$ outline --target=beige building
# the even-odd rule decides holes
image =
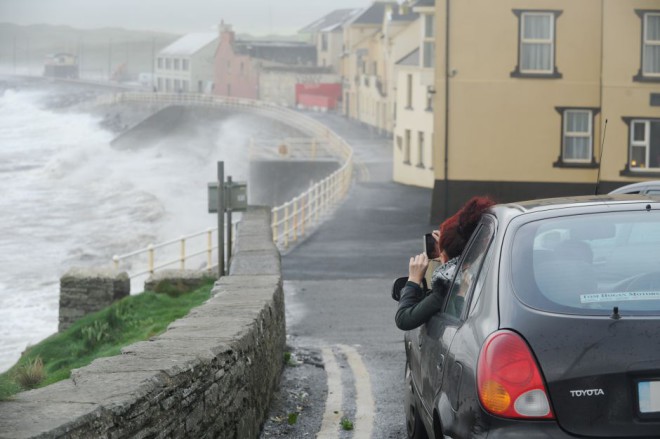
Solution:
[[[344,50],[342,66],[342,75],[344,79],[344,114],[361,122],[376,128],[381,132],[392,133],[394,122],[396,81],[394,75],[394,62],[413,50],[418,39],[417,19],[418,15],[405,6],[401,7],[395,2],[386,2],[376,1],[344,26]]]
[[[434,187],[432,218],[435,223],[453,212],[469,197],[476,194],[490,194],[500,202],[561,195],[594,194],[600,167],[599,194],[633,181],[660,177],[660,0],[502,0],[436,0],[436,54],[434,118]],[[601,145],[606,119],[607,126],[603,152]]]
[[[408,31],[414,32],[415,48],[392,64],[396,81],[393,90],[396,106],[394,127],[393,168],[393,180],[400,183],[432,188],[435,180],[434,169],[434,128],[433,104],[435,89],[434,79],[435,51],[435,29],[434,0],[417,1],[412,10],[419,14],[415,22],[408,26]]]
[[[308,35],[310,42],[316,45],[317,53],[317,67],[331,67],[334,73],[339,73],[341,69],[341,57],[344,49],[343,44],[343,33],[344,25],[353,19],[358,14],[363,11],[360,9],[338,9],[317,20],[299,31],[300,34]]]

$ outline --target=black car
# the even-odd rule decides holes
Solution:
[[[463,295],[463,306],[453,313],[441,312],[419,328],[405,333],[406,366],[405,371],[406,390],[405,405],[408,435],[412,438],[571,438],[576,437],[625,438],[660,437],[660,198],[642,195],[611,195],[601,196],[549,199],[494,206],[484,216],[462,255],[445,304]]]

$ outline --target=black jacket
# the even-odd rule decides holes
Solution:
[[[401,291],[401,296],[395,318],[395,321],[398,328],[404,330],[411,330],[420,326],[429,320],[433,315],[442,310],[449,289],[456,270],[458,258],[454,258],[434,270],[431,290],[423,291],[419,284],[411,281],[408,281]]]

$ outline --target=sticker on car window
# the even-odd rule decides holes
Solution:
[[[621,292],[601,293],[580,295],[580,301],[582,304],[608,302],[628,301],[649,300],[660,300],[660,291],[640,291],[638,292]]]

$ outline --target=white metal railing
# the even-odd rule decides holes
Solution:
[[[127,92],[102,96],[97,99],[97,104],[114,104],[126,102],[157,104],[172,104],[229,108],[245,110],[280,121],[309,135],[307,146],[309,156],[316,157],[322,147],[323,153],[339,159],[341,164],[337,170],[327,177],[311,186],[305,191],[284,204],[272,208],[272,220],[271,224],[274,242],[282,249],[288,247],[290,243],[305,235],[309,228],[319,223],[327,212],[344,198],[350,186],[353,170],[353,150],[346,141],[319,121],[298,112],[266,102],[250,99],[179,93],[149,93]],[[115,268],[120,268],[128,259],[147,255],[147,269],[130,274],[131,277],[152,273],[161,268],[178,264],[180,268],[185,268],[187,259],[207,254],[206,267],[211,269],[213,251],[217,249],[213,244],[212,233],[217,232],[217,228],[195,233],[163,243],[149,246],[145,249],[114,257],[113,261]],[[160,250],[179,244],[179,256],[173,259],[156,262],[156,250]],[[188,241],[206,235],[206,248],[187,253]],[[301,150],[299,144],[305,144],[299,139],[288,138],[288,145],[295,151]]]

